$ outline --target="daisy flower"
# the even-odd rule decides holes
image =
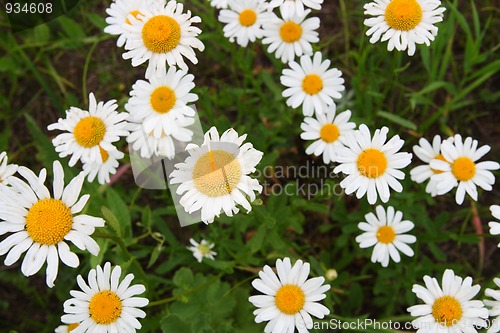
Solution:
[[[320,22],[319,18],[313,17],[306,19],[306,17],[310,12],[310,10],[306,10],[303,15],[285,15],[282,13],[283,18],[279,18],[276,14],[272,13],[270,19],[263,24],[264,34],[263,44],[270,44],[267,50],[270,54],[274,52],[276,57],[285,63],[294,60],[295,56],[312,55],[313,51],[311,43],[317,43],[319,40],[318,34],[315,30],[319,28]]]
[[[69,166],[74,166],[80,158],[83,162],[102,162],[101,149],[111,151],[115,149],[112,143],[120,140],[120,136],[127,136],[129,133],[125,128],[127,124],[128,113],[124,112],[119,113],[116,111],[117,107],[116,100],[111,100],[105,103],[101,102],[97,103],[94,94],[90,92],[89,97],[89,109],[88,111],[73,107],[66,111],[66,119],[60,118],[57,123],[54,123],[48,126],[48,130],[58,130],[70,132],[60,134],[52,140],[56,150],[61,158],[72,155],[69,162]]]
[[[129,32],[125,46],[125,49],[130,51],[123,54],[123,59],[132,59],[132,66],[136,67],[149,60],[145,76],[148,79],[153,76],[154,71],[165,72],[167,63],[169,67],[176,65],[187,72],[188,68],[182,57],[188,58],[194,65],[198,62],[194,49],[204,51],[204,44],[196,37],[201,33],[200,29],[190,25],[193,23],[198,23],[202,20],[197,16],[191,17],[190,10],[183,14],[184,4],[171,0],[164,5],[144,7],[140,14],[136,18],[131,15],[127,16],[132,25],[127,26]]]
[[[310,9],[320,10],[323,0],[271,0],[269,5],[271,8],[280,7],[280,11],[285,15],[292,15],[296,14],[300,16],[305,12],[305,7],[312,8]]]
[[[413,229],[414,223],[408,220],[402,221],[403,213],[395,210],[392,206],[388,207],[387,211],[381,206],[377,206],[376,211],[377,215],[370,213],[365,216],[366,222],[361,222],[357,225],[364,233],[356,237],[356,240],[359,244],[361,248],[366,248],[374,246],[371,259],[372,263],[380,262],[383,267],[387,267],[391,258],[394,262],[399,263],[401,259],[399,251],[410,257],[414,256],[414,251],[406,244],[411,244],[416,242],[416,236],[404,234]]]
[[[216,8],[219,9],[227,9],[228,7],[228,0],[209,0],[211,6]]]
[[[414,317],[419,317],[411,322],[414,328],[416,328],[418,333],[431,332],[453,333],[466,332],[477,332],[474,326],[485,327],[488,316],[488,311],[484,306],[482,301],[472,299],[480,290],[480,285],[472,285],[473,279],[470,277],[463,278],[456,276],[452,269],[447,269],[443,275],[441,288],[435,277],[424,276],[425,287],[414,283],[412,290],[425,304],[411,306],[407,310]]]
[[[425,44],[429,46],[431,41],[433,41],[438,32],[438,28],[434,24],[443,21],[443,13],[446,9],[440,6],[442,1],[436,0],[376,0],[364,5],[365,15],[375,16],[365,20],[364,23],[369,28],[365,35],[371,36],[370,43],[374,43],[378,41],[389,41],[387,48],[390,52],[395,48],[400,51],[408,50],[408,55],[414,55],[416,48],[416,44]]]
[[[30,170],[24,167],[19,167],[18,172],[27,182],[13,176],[10,179],[11,188],[0,184],[0,196],[2,200],[0,207],[0,223],[0,235],[10,232],[14,233],[0,242],[0,255],[8,253],[4,261],[5,265],[9,266],[18,261],[21,255],[27,251],[21,266],[22,273],[27,277],[33,275],[39,271],[44,263],[47,262],[47,273],[46,282],[49,287],[53,287],[58,271],[59,256],[64,265],[75,268],[79,265],[79,260],[77,255],[70,251],[66,241],[71,242],[82,251],[86,249],[95,256],[99,253],[99,246],[90,236],[96,227],[104,227],[104,219],[80,214],[89,199],[89,194],[79,197],[84,179],[83,171],[65,187],[64,182],[64,172],[60,162],[54,161],[53,166],[54,177],[52,198],[49,191],[40,180],[45,178],[46,171],[41,173],[42,177],[39,177]]]
[[[251,143],[242,144],[246,138],[246,134],[241,136],[233,129],[226,130],[220,137],[216,128],[212,127],[205,135],[203,144],[199,147],[193,144],[187,147],[189,155],[185,162],[174,165],[176,169],[170,174],[170,184],[180,184],[176,192],[181,196],[180,203],[184,208],[186,212],[190,214],[201,209],[201,218],[204,223],[211,223],[223,211],[228,217],[239,211],[235,204],[243,206],[248,212],[252,209],[250,202],[254,201],[256,197],[254,192],[261,193],[262,187],[256,179],[251,178],[249,174],[254,172],[256,166],[262,158],[263,153],[253,148]],[[249,201],[245,196],[249,197]]]
[[[484,300],[484,304],[489,308],[489,316],[493,319],[487,333],[496,333],[500,331],[500,321],[499,317],[500,313],[500,290],[498,289],[494,290],[494,289],[487,288],[485,291],[485,295],[494,299],[495,300]],[[499,289],[500,287],[500,278],[494,278],[494,282]]]
[[[67,325],[61,325],[56,328],[54,332],[57,333],[68,333],[73,332],[76,327],[78,327],[78,324],[74,323],[73,324]]]
[[[465,192],[469,194],[473,200],[477,201],[478,195],[476,185],[487,191],[491,191],[495,180],[493,173],[489,170],[496,170],[500,169],[500,164],[496,162],[490,161],[476,162],[490,151],[491,147],[487,145],[478,148],[478,141],[468,137],[463,141],[461,136],[458,134],[454,136],[454,141],[444,141],[441,146],[441,152],[444,157],[445,161],[438,159],[433,159],[430,163],[431,168],[442,172],[431,177],[431,180],[437,182],[437,194],[441,195],[446,193],[458,186],[455,197],[456,203],[460,205],[464,202]]]
[[[290,68],[284,69],[280,80],[283,85],[288,88],[282,92],[283,97],[288,98],[286,103],[294,109],[302,105],[304,116],[312,116],[315,110],[318,113],[322,113],[326,107],[334,104],[333,97],[338,99],[342,97],[341,92],[345,90],[343,83],[342,72],[335,68],[329,69],[331,63],[329,59],[322,61],[322,53],[316,52],[313,57],[304,54],[300,59],[300,66],[297,62],[292,61],[288,64]]]
[[[341,142],[342,138],[353,133],[353,129],[357,126],[353,122],[349,122],[351,115],[350,109],[336,115],[336,108],[334,104],[326,110],[326,114],[322,113],[316,113],[315,117],[305,117],[301,127],[303,131],[301,134],[301,138],[305,140],[315,140],[306,150],[306,154],[318,156],[322,155],[325,164],[336,161],[336,153],[339,148],[343,146]]]
[[[346,147],[340,147],[337,154],[337,160],[340,164],[334,170],[335,173],[343,172],[348,175],[340,184],[348,195],[355,192],[358,199],[367,194],[369,204],[375,204],[379,195],[382,202],[387,202],[390,197],[390,192],[389,187],[397,192],[401,192],[403,188],[398,180],[404,179],[405,174],[400,170],[411,163],[412,153],[398,152],[405,143],[396,135],[386,142],[388,132],[388,128],[384,127],[376,130],[372,138],[369,130],[366,125],[362,124],[354,135],[347,137],[345,141]]]
[[[108,261],[102,269],[99,265],[94,269],[90,270],[87,284],[80,274],[77,278],[78,285],[81,289],[81,291],[74,290],[70,291],[72,298],[64,302],[63,307],[66,314],[61,317],[62,323],[78,323],[78,326],[71,332],[76,333],[97,333],[128,332],[133,333],[142,327],[137,318],[143,318],[147,315],[144,311],[138,308],[146,306],[149,302],[147,298],[134,296],[144,293],[146,289],[142,284],[130,285],[134,278],[134,274],[128,274],[120,283],[121,270],[121,266],[115,266],[111,271],[111,265]]]
[[[218,17],[219,21],[226,24],[223,29],[225,37],[229,38],[230,42],[234,42],[236,39],[236,43],[243,47],[247,46],[249,42],[255,42],[255,40],[263,37],[264,33],[262,25],[265,21],[269,19],[270,13],[268,10],[268,3],[264,0],[233,0],[231,3],[230,8],[221,10]]]
[[[124,157],[124,153],[121,152],[116,149],[110,151],[106,151],[101,148],[100,150],[102,162],[83,162],[83,171],[86,176],[87,174],[87,180],[92,183],[97,176],[99,184],[105,184],[110,182],[110,175],[116,174],[116,169],[119,165],[118,159],[122,159]]]
[[[16,173],[18,168],[18,165],[12,164],[8,164],[8,157],[6,152],[2,152],[1,154],[0,152],[0,184],[3,184],[8,185],[8,178]]]
[[[218,254],[216,252],[212,251],[212,248],[216,245],[213,243],[211,243],[203,239],[200,243],[198,243],[193,239],[191,237],[190,242],[192,246],[186,248],[189,250],[193,252],[193,256],[196,258],[199,263],[201,263],[204,257],[212,260],[216,259],[213,257]]]
[[[194,109],[187,105],[198,100],[198,96],[190,91],[195,87],[193,75],[181,70],[178,70],[174,67],[170,67],[167,72],[162,74],[158,73],[151,77],[149,81],[139,80],[132,86],[131,97],[125,107],[130,114],[130,121],[138,123],[142,122],[144,132],[151,133],[154,138],[161,138],[162,136],[175,134],[178,130],[177,122],[186,123],[186,117],[194,117],[195,113]]]
[[[249,300],[257,309],[253,312],[256,317],[254,322],[259,323],[268,321],[264,331],[275,333],[294,332],[295,328],[300,332],[306,332],[313,327],[313,321],[311,315],[321,319],[330,313],[329,309],[317,302],[326,297],[325,292],[330,289],[330,285],[322,285],[325,281],[324,277],[319,277],[308,279],[310,271],[310,265],[298,259],[292,268],[290,258],[285,258],[276,260],[277,276],[268,265],[264,266],[263,271],[259,272],[259,278],[252,281],[253,287],[265,295],[250,296]]]
[[[490,233],[493,235],[499,235],[500,233],[500,222],[490,221],[488,225],[489,225],[490,229]],[[500,206],[498,205],[491,205],[490,208],[491,213],[496,219],[500,220]],[[500,247],[500,243],[499,242],[498,247]]]
[[[417,183],[421,183],[431,178],[432,175],[441,173],[443,171],[436,170],[431,168],[429,164],[433,159],[437,159],[447,162],[441,153],[441,144],[442,138],[438,135],[433,137],[432,146],[425,138],[421,138],[418,145],[413,146],[413,151],[418,158],[423,162],[427,164],[419,166],[414,168],[410,171],[411,179]],[[436,182],[430,180],[427,185],[425,189],[427,193],[431,194],[433,197],[437,195],[437,191]],[[453,138],[447,140],[452,140]]]

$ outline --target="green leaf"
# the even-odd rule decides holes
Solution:
[[[106,207],[102,205],[101,209],[104,219],[105,219],[115,232],[118,237],[122,237],[122,232],[120,224],[117,219],[113,212]]]
[[[132,237],[131,228],[131,219],[129,209],[125,203],[121,195],[120,195],[112,188],[107,188],[106,191],[107,205],[112,212],[113,212],[117,219],[121,227],[122,233],[123,236],[128,239]]]
[[[378,110],[377,115],[382,117],[386,119],[403,127],[409,128],[409,129],[413,130],[417,130],[417,126],[412,122],[408,120],[403,118],[400,116],[396,114],[383,111],[379,111]]]
[[[38,153],[37,158],[42,162],[44,166],[50,170],[52,170],[53,161],[58,160],[58,155],[52,143],[47,136],[38,126],[34,120],[29,114],[25,114],[25,116],[28,128],[31,134],[36,147],[37,147]]]
[[[81,26],[76,22],[72,19],[66,16],[62,16],[58,18],[58,21],[62,29],[66,35],[68,37],[73,40],[77,40],[82,38],[86,36]]]
[[[191,328],[189,320],[188,322],[183,321],[181,318],[174,314],[170,314],[164,317],[163,317],[160,323],[162,330],[162,332],[167,333],[181,332],[184,333],[191,333],[193,332]]]

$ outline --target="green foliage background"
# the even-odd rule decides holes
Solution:
[[[26,278],[20,273],[19,263],[11,267],[0,266],[0,332],[52,332],[60,323],[63,302],[76,287],[76,274],[87,275],[89,269],[108,260],[135,274],[137,283],[145,283],[150,301],[141,332],[181,332],[186,333],[263,332],[264,324],[254,324],[249,296],[254,292],[250,284],[264,264],[274,265],[275,259],[287,256],[311,262],[312,276],[323,276],[330,267],[339,272],[324,303],[333,312],[327,319],[355,320],[359,318],[376,318],[381,320],[410,321],[406,308],[419,302],[410,289],[427,274],[440,278],[445,268],[452,268],[461,276],[470,275],[484,288],[493,287],[492,278],[498,274],[498,240],[489,236],[487,223],[491,218],[488,206],[500,203],[498,187],[492,192],[480,193],[479,203],[456,206],[452,194],[434,199],[426,194],[423,186],[410,182],[408,167],[403,194],[392,193],[390,203],[416,224],[413,234],[417,236],[415,255],[385,269],[370,262],[371,249],[361,250],[354,239],[360,232],[356,226],[372,208],[366,201],[326,192],[314,196],[273,194],[273,186],[289,184],[289,191],[302,184],[318,184],[318,177],[273,177],[269,170],[304,165],[322,166],[322,161],[305,155],[306,143],[299,138],[302,111],[286,108],[279,79],[283,65],[257,43],[245,49],[228,42],[217,19],[217,12],[205,1],[185,1],[186,8],[202,18],[201,36],[207,50],[198,54],[199,64],[189,68],[195,76],[198,112],[205,130],[214,125],[221,131],[233,127],[265,154],[259,166],[261,182],[266,188],[251,213],[220,218],[211,226],[200,224],[180,229],[168,191],[146,191],[136,187],[130,170],[111,187],[85,183],[83,192],[92,195],[86,213],[106,218],[107,225],[94,235],[102,249],[98,257],[78,252],[82,263],[76,270],[61,265],[55,288],[46,288],[44,269],[34,277]],[[324,53],[345,75],[347,97],[340,102],[339,110],[350,109],[357,124],[365,123],[371,128],[389,126],[391,135],[399,134],[406,142],[404,150],[408,152],[421,136],[431,139],[435,134],[471,136],[493,147],[486,159],[500,161],[499,69],[498,8],[493,1],[443,1],[447,10],[435,42],[429,47],[419,47],[413,58],[399,52],[387,52],[385,43],[370,44],[365,34],[363,7],[365,1],[325,0],[323,10],[312,14],[321,17],[320,44],[313,46]],[[11,162],[38,170],[45,166],[51,174],[52,161],[58,158],[50,141],[54,135],[46,130],[47,125],[56,121],[71,106],[87,107],[88,92],[94,92],[98,100],[118,99],[122,111],[133,82],[143,78],[145,67],[135,68],[121,58],[122,50],[115,46],[115,38],[102,33],[109,1],[83,1],[68,14],[46,24],[13,34],[4,16],[0,22],[0,151],[7,150]],[[216,243],[217,259],[198,264],[186,248],[189,237],[208,239]],[[67,182],[80,171],[64,162]],[[473,227],[473,218],[480,218],[484,235]],[[338,185],[340,178],[332,177],[326,182],[333,187]],[[419,162],[414,155],[412,167]]]

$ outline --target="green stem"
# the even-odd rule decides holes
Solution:
[[[85,102],[85,104],[88,104],[87,87],[87,78],[88,70],[90,63],[91,57],[96,47],[99,42],[97,41],[92,44],[92,45],[86,57],[83,70],[82,77],[82,87],[83,99]]]

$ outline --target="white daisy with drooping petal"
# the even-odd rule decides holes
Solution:
[[[323,113],[325,108],[334,104],[334,98],[339,99],[342,97],[341,92],[345,90],[343,83],[342,72],[335,68],[329,69],[331,62],[327,59],[323,61],[321,52],[316,52],[313,57],[304,54],[300,59],[300,66],[297,62],[292,61],[288,64],[290,68],[284,69],[280,80],[283,85],[288,88],[283,91],[282,96],[287,98],[286,104],[294,109],[302,105],[304,116],[312,116],[314,112]]]
[[[235,205],[240,205],[249,212],[252,208],[250,202],[254,201],[257,194],[261,193],[262,187],[257,180],[248,176],[256,170],[256,166],[262,158],[263,153],[255,149],[251,143],[243,143],[247,135],[240,136],[233,128],[224,132],[220,137],[216,128],[212,127],[205,135],[203,144],[199,147],[193,144],[187,147],[189,155],[185,162],[174,165],[176,169],[169,176],[171,184],[180,184],[176,192],[181,196],[180,203],[188,214],[201,210],[201,218],[204,223],[211,223],[223,212],[228,216],[232,216],[240,210]]]
[[[351,114],[350,109],[336,115],[336,107],[333,105],[326,110],[326,114],[322,113],[316,113],[314,117],[305,117],[301,127],[302,131],[301,138],[305,140],[315,140],[306,150],[306,154],[318,156],[322,155],[325,164],[336,161],[337,150],[344,145],[342,143],[343,138],[354,133],[355,123],[349,121]]]
[[[297,15],[301,16],[305,12],[305,8],[309,8],[317,10],[321,10],[321,5],[324,0],[271,0],[269,5],[271,8],[280,7],[280,11],[285,15]]]
[[[500,222],[490,221],[488,225],[489,225],[490,229],[490,234],[495,235],[500,235]],[[493,217],[494,217],[498,220],[500,220],[500,206],[498,205],[492,205],[491,207],[490,205],[490,210]],[[498,247],[500,247],[500,243],[499,242]]]
[[[487,333],[496,333],[500,332],[500,288],[500,278],[494,278],[494,282],[498,288],[496,289],[487,288],[485,291],[485,295],[494,299],[495,300],[484,300],[484,304],[489,308],[489,317],[494,319],[490,321],[490,325],[488,329]]]
[[[309,332],[308,329],[313,329],[313,320],[311,316],[322,319],[330,313],[329,309],[318,302],[327,297],[325,293],[330,289],[330,285],[322,285],[325,281],[324,277],[317,277],[309,279],[310,264],[298,259],[292,268],[290,258],[276,259],[277,275],[267,264],[259,274],[259,278],[252,281],[253,287],[263,294],[249,297],[249,301],[257,308],[254,312],[256,323],[268,322],[263,332],[270,333],[293,333],[296,327],[299,332]]]
[[[186,71],[189,70],[183,58],[184,56],[194,64],[198,62],[194,49],[204,51],[204,44],[197,38],[201,31],[200,29],[191,25],[193,23],[198,23],[202,20],[197,16],[191,17],[190,10],[183,14],[184,5],[173,0],[169,0],[165,5],[144,7],[140,14],[136,18],[132,15],[127,16],[131,24],[128,28],[129,32],[125,46],[125,49],[130,51],[123,54],[123,59],[132,59],[132,66],[136,67],[148,61],[148,65],[145,76],[147,80],[152,77],[156,71],[162,73],[166,72],[167,66],[177,66]]]
[[[101,151],[102,162],[83,162],[83,171],[86,176],[89,182],[93,182],[96,176],[99,184],[106,184],[110,182],[110,176],[116,173],[116,170],[119,165],[118,160],[124,158],[124,153],[119,151],[115,148],[114,150],[110,151],[106,151],[101,148],[100,153]]]
[[[151,77],[149,81],[139,80],[132,86],[131,97],[124,108],[130,113],[130,122],[142,123],[143,130],[156,138],[160,138],[166,135],[172,136],[176,134],[181,124],[186,123],[186,118],[192,118],[195,114],[195,110],[188,105],[198,100],[198,96],[190,91],[195,87],[194,81],[194,76],[182,70],[178,70],[174,67],[170,67],[166,73],[156,73]]]
[[[434,24],[442,21],[445,8],[441,6],[441,1],[437,0],[376,0],[364,5],[365,15],[375,16],[365,20],[364,23],[369,28],[365,35],[372,36],[370,42],[375,43],[380,40],[383,42],[388,40],[387,50],[391,51],[395,48],[400,51],[408,50],[408,55],[414,55],[416,48],[416,44],[425,44],[429,46],[431,41],[433,41],[437,35],[438,29]]]
[[[313,54],[311,43],[317,43],[319,40],[319,35],[316,29],[318,29],[321,21],[316,17],[306,18],[311,10],[306,10],[303,15],[284,15],[282,12],[282,19],[273,13],[269,20],[263,24],[264,33],[263,44],[269,44],[267,51],[270,53],[275,53],[276,58],[281,59],[282,62],[287,63],[295,59],[296,56],[309,55]]]
[[[472,285],[473,280],[470,276],[463,279],[455,274],[452,269],[446,269],[443,275],[441,287],[436,279],[429,276],[424,276],[425,287],[414,283],[412,290],[425,304],[411,306],[407,310],[414,317],[419,317],[412,321],[413,328],[417,329],[417,333],[433,332],[448,333],[478,333],[474,327],[484,327],[487,325],[488,311],[481,300],[471,300],[480,290],[480,285]]]
[[[14,164],[8,164],[8,157],[6,152],[1,152],[0,155],[0,183],[7,185],[8,185],[8,178],[16,173],[18,168],[18,165]]]
[[[214,250],[213,252],[212,250],[215,245],[214,243],[209,242],[206,240],[202,239],[200,243],[196,242],[195,240],[191,238],[189,242],[193,245],[189,247],[186,248],[189,250],[193,253],[193,255],[197,260],[200,264],[202,262],[203,258],[207,258],[213,260],[214,260],[217,254]]]
[[[463,203],[466,193],[470,195],[473,200],[477,201],[478,195],[476,185],[487,191],[491,191],[495,182],[495,178],[491,170],[496,170],[500,169],[500,164],[496,162],[490,161],[476,162],[490,151],[491,147],[487,145],[482,146],[478,149],[478,141],[468,137],[463,141],[461,135],[457,134],[452,141],[444,141],[441,146],[441,153],[444,157],[445,161],[438,159],[433,159],[430,163],[431,168],[442,172],[431,176],[431,180],[437,183],[437,194],[441,195],[446,193],[457,187],[455,198],[456,202],[460,205]]]
[[[78,324],[74,323],[73,324],[67,325],[61,325],[56,328],[54,332],[57,333],[69,333],[73,331],[74,331],[75,328],[78,327]]]
[[[85,206],[89,198],[88,194],[80,197],[80,193],[84,179],[83,171],[65,187],[64,182],[64,172],[60,163],[56,160],[53,164],[54,179],[53,188],[53,198],[41,180],[45,180],[45,171],[40,173],[40,177],[27,168],[19,167],[18,172],[26,181],[20,179],[14,176],[10,178],[10,187],[0,184],[0,220],[0,236],[8,232],[12,233],[0,243],[0,255],[7,254],[4,263],[7,267],[17,262],[22,254],[27,251],[21,266],[21,272],[28,277],[33,275],[39,271],[47,261],[46,278],[47,285],[52,288],[58,272],[59,259],[68,266],[74,268],[79,265],[79,257],[71,251],[66,241],[72,242],[79,250],[87,250],[94,255],[99,254],[99,246],[91,237],[96,227],[104,227],[104,219],[83,214],[79,214]]]
[[[144,285],[140,284],[130,285],[134,278],[134,274],[129,274],[120,282],[121,266],[115,266],[111,271],[111,265],[108,261],[102,269],[99,265],[88,273],[88,283],[85,282],[81,275],[76,278],[81,291],[74,290],[70,291],[72,298],[64,302],[64,310],[66,314],[61,317],[61,321],[65,323],[78,323],[77,327],[73,329],[72,333],[113,333],[117,332],[124,333],[134,333],[142,327],[137,318],[144,318],[147,314],[139,308],[146,306],[149,302],[147,298],[135,296],[145,293],[146,289]]]
[[[362,124],[354,134],[346,138],[345,142],[346,146],[339,148],[337,155],[337,160],[340,164],[334,170],[335,173],[342,172],[348,176],[339,183],[348,195],[356,192],[356,197],[359,199],[366,195],[370,204],[375,204],[378,196],[384,204],[390,197],[390,188],[397,192],[401,192],[403,188],[401,184],[398,180],[403,180],[406,176],[400,169],[404,168],[411,163],[412,153],[399,152],[405,142],[397,135],[386,142],[389,129],[385,127],[376,130],[372,138],[369,130],[366,125]]]
[[[413,150],[415,154],[422,162],[426,163],[425,165],[417,166],[410,171],[411,179],[417,183],[421,183],[429,179],[429,181],[425,189],[427,193],[431,194],[433,197],[437,195],[437,182],[430,180],[432,175],[441,173],[441,171],[430,168],[430,160],[437,159],[447,162],[441,153],[441,144],[442,138],[438,135],[433,137],[432,146],[425,138],[421,138],[418,145],[413,146]],[[448,140],[453,140],[453,138],[449,138]]]
[[[97,103],[94,94],[90,92],[89,97],[89,109],[88,111],[73,107],[66,111],[66,119],[60,118],[57,123],[54,123],[48,126],[48,130],[59,130],[67,132],[58,135],[52,141],[56,150],[61,158],[71,155],[69,166],[74,166],[78,160],[85,162],[102,162],[101,149],[108,151],[116,149],[112,143],[119,141],[121,136],[126,136],[130,133],[126,130],[128,116],[128,112],[116,112],[117,107],[116,100],[111,100],[105,103],[101,102]]]
[[[269,18],[271,14],[268,10],[268,3],[264,0],[233,0],[228,9],[221,10],[218,18],[220,22],[225,23],[223,30],[225,37],[229,38],[230,42],[236,41],[237,44],[243,47],[247,46],[249,42],[253,42],[263,37],[264,33],[262,26]]]
[[[371,258],[372,263],[380,262],[383,267],[388,267],[390,259],[397,263],[401,261],[400,251],[411,258],[414,254],[413,249],[406,244],[416,243],[416,236],[405,234],[414,228],[414,223],[408,220],[402,220],[403,216],[402,211],[396,211],[391,205],[386,210],[381,206],[377,206],[376,211],[377,215],[370,213],[365,216],[366,222],[361,222],[357,225],[364,233],[356,237],[356,240],[359,244],[361,248],[366,248],[374,246]]]

